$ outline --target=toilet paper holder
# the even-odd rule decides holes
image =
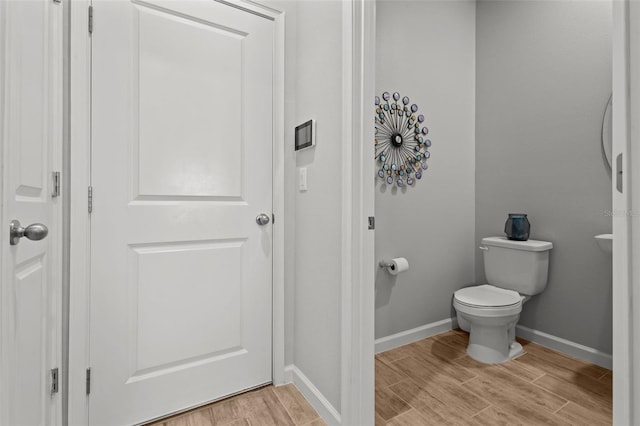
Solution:
[[[407,259],[402,257],[398,257],[390,260],[382,260],[378,262],[379,267],[384,268],[389,274],[394,276],[399,274],[408,270],[409,266]]]

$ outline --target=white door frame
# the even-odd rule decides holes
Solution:
[[[627,0],[614,0],[613,5],[613,176],[612,182],[613,200],[613,330],[613,424],[638,424],[640,420],[640,365],[633,361],[640,359],[640,259],[640,230],[638,224],[640,208],[640,179],[637,172],[640,168],[640,121],[638,114],[640,110],[640,30],[640,2]],[[622,169],[623,193],[617,191],[616,184],[619,170],[616,160],[619,154],[623,155]]]
[[[91,171],[90,131],[91,85],[91,42],[88,30],[88,12],[91,0],[74,0],[69,2],[71,7],[70,30],[70,169],[71,176],[70,237],[69,376],[68,413],[69,425],[88,425],[89,398],[86,394],[86,369],[90,367],[89,351],[90,261],[90,216],[87,210],[87,189],[90,185]],[[246,0],[217,0],[224,3],[273,20],[275,29],[274,54],[273,193],[273,210],[276,220],[273,227],[273,335],[272,342],[273,356],[272,379],[274,384],[284,384],[284,354],[285,350],[284,327],[284,234],[285,224],[284,195],[284,51],[284,14],[280,11]],[[100,16],[95,16],[95,31],[99,31]]]
[[[375,424],[374,411],[374,275],[375,271],[374,252],[374,231],[369,229],[369,217],[374,217],[374,128],[373,124],[375,87],[375,0],[350,0],[343,3],[343,122],[342,137],[343,141],[342,164],[343,187],[342,192],[342,294],[341,425],[371,425]]]

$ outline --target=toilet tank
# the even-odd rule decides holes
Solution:
[[[549,252],[553,246],[551,242],[534,240],[520,241],[509,240],[505,237],[488,237],[483,239],[480,247],[483,251],[484,257],[485,274],[489,284],[502,288],[516,291],[522,295],[529,296],[535,295],[543,291],[547,284],[548,274]]]

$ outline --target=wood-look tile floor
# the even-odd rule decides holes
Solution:
[[[148,426],[289,426],[327,426],[292,383],[278,387],[268,386],[234,396],[152,424]]]
[[[376,426],[389,425],[419,426],[424,425],[610,425],[612,421],[612,374],[610,370],[572,358],[531,342],[518,339],[524,348],[524,354],[509,362],[497,365],[482,364],[465,355],[469,335],[461,330],[453,330],[445,333],[376,355],[375,366]]]

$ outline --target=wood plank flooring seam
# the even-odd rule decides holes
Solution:
[[[473,418],[490,409],[493,407],[494,408],[496,408],[496,406],[492,404],[482,409],[470,417]]]
[[[278,393],[274,391],[274,394],[280,405],[282,405],[284,409],[287,414],[291,419],[294,424],[296,423],[294,417]]]
[[[606,371],[603,375],[598,378],[598,380],[602,381],[601,380],[606,378],[608,378],[606,377],[612,374],[612,372],[610,371]]]
[[[390,361],[383,358],[379,358],[376,354],[376,359],[385,364],[389,366],[393,366],[394,363],[400,362],[407,359],[411,357],[411,355],[403,356],[403,357],[396,360]]]
[[[539,384],[535,382],[540,379],[545,376],[546,376],[546,374],[530,382],[532,384],[542,390],[552,394],[553,395],[559,398],[563,399],[567,401],[564,405],[553,412],[555,414],[556,414],[570,403],[572,403],[576,404],[576,402],[569,399],[560,395],[553,391],[539,385]]]
[[[453,349],[458,350],[459,350],[459,348],[445,341],[441,341],[439,342]],[[454,361],[459,358],[463,357],[467,354],[466,349],[462,354],[457,357],[452,359]]]
[[[405,405],[403,407],[400,403],[400,407],[392,406],[390,403],[390,406],[385,408],[396,412],[394,415],[387,418],[384,414],[389,414],[387,413],[379,413],[381,418],[388,422],[392,419],[414,408],[406,401],[397,394],[391,389],[392,385],[380,389],[376,389],[376,393],[381,392],[379,393],[385,392],[392,395],[395,398],[401,403]],[[378,401],[376,401],[376,411],[378,408]],[[398,402],[394,401],[394,405]],[[409,408],[405,409],[405,406]]]
[[[554,410],[553,414],[556,414],[561,410],[571,403],[572,402],[568,400],[563,406],[559,408],[555,411]]]
[[[465,381],[460,383],[461,386],[466,384],[471,381],[476,379],[480,376],[478,375],[476,375],[476,376],[469,379]],[[465,367],[460,367],[463,368]]]
[[[321,421],[323,422],[322,418],[318,416],[318,417],[312,420],[301,425],[299,426],[308,426],[312,425],[317,424]]]
[[[538,383],[538,381],[542,381],[547,375],[551,379],[557,380],[558,381],[565,382],[567,386],[571,387],[575,387],[582,391],[586,393],[590,396],[598,400],[603,400],[603,391],[601,390],[597,392],[596,390],[571,382],[548,373],[538,378],[532,382],[538,386],[552,393],[552,391]],[[567,399],[567,397],[563,397],[561,398]]]
[[[466,390],[470,392],[476,397],[483,402],[487,404],[487,406],[481,409],[477,412],[470,416],[472,417],[476,415],[485,410],[486,410],[494,404],[487,399],[475,392],[468,389],[468,387],[464,387],[467,385],[471,382],[475,381],[479,381],[481,377],[480,375],[476,375],[476,377],[472,377],[474,378],[468,380],[464,383],[459,384],[460,388]]]
[[[526,380],[528,383],[532,383],[537,380],[541,378],[547,374],[548,373],[541,373],[540,375],[535,377],[530,380]],[[522,379],[524,380],[526,379]]]
[[[612,412],[612,408],[607,407],[600,395],[592,392],[587,389],[583,389],[584,393],[582,394],[588,401],[582,401],[582,398],[577,398],[578,394],[571,399],[571,397],[565,396],[560,395],[556,392],[533,381],[533,384],[546,391],[561,398],[573,403],[586,409],[591,410],[596,406],[605,411],[611,414]],[[556,376],[548,375],[551,377],[555,377]]]
[[[391,389],[394,386],[398,384],[398,383],[391,385],[386,387],[386,391],[387,390],[390,392],[401,401],[411,408],[412,409],[416,409],[411,404]]]
[[[566,370],[578,374],[596,379],[609,372],[606,368],[584,361],[569,355],[557,352],[547,347],[529,341],[524,347],[525,351],[535,358],[542,360],[553,370],[560,371]],[[547,371],[551,373],[553,371]]]

